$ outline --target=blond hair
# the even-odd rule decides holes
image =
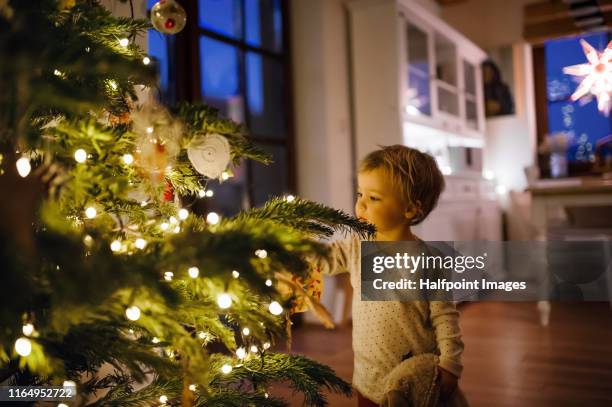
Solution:
[[[359,166],[359,172],[366,172],[382,168],[388,175],[395,189],[409,207],[416,210],[416,215],[411,219],[410,224],[415,225],[423,221],[436,206],[440,195],[444,188],[445,184],[443,176],[439,169],[435,160],[431,155],[402,145],[394,145],[390,146],[381,146],[381,149],[372,152],[362,159]]]

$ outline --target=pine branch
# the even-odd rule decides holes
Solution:
[[[242,213],[237,216],[237,220],[250,219],[266,219],[283,224],[316,236],[327,237],[331,236],[333,232],[339,230],[345,233],[352,232],[356,233],[362,238],[367,238],[372,236],[375,232],[373,225],[367,223],[359,220],[347,214],[342,211],[330,208],[315,202],[299,199],[289,202],[284,198],[277,197],[268,201],[263,207],[252,209]]]

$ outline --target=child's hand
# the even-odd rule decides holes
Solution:
[[[440,380],[440,384],[441,398],[446,399],[452,395],[456,388],[458,383],[458,377],[439,366],[438,367],[439,376]]]

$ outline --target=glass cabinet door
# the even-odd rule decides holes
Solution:
[[[442,35],[436,32],[434,41],[435,41],[436,80],[436,87],[438,103],[438,110],[445,113],[459,117],[459,99],[457,81],[457,51],[456,46],[453,42]]]
[[[465,91],[465,104],[466,122],[466,126],[471,129],[478,130],[479,126],[478,125],[477,99],[476,82],[476,69],[474,65],[464,60],[463,64]]]
[[[406,112],[411,115],[415,116],[422,115],[431,116],[431,105],[430,58],[428,38],[428,33],[418,27],[409,21],[406,21],[406,47],[407,65]]]

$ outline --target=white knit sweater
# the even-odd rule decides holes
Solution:
[[[317,264],[324,274],[336,274],[349,271],[353,289],[352,310],[353,328],[352,337],[354,356],[353,386],[365,397],[377,403],[382,401],[385,378],[401,361],[403,356],[410,352],[414,355],[431,352],[440,355],[439,366],[459,377],[462,371],[461,356],[464,347],[458,322],[459,314],[453,302],[433,301],[416,301],[410,302],[388,301],[361,301],[361,292],[360,241],[356,235],[331,243],[331,254],[329,259],[318,259]]]

